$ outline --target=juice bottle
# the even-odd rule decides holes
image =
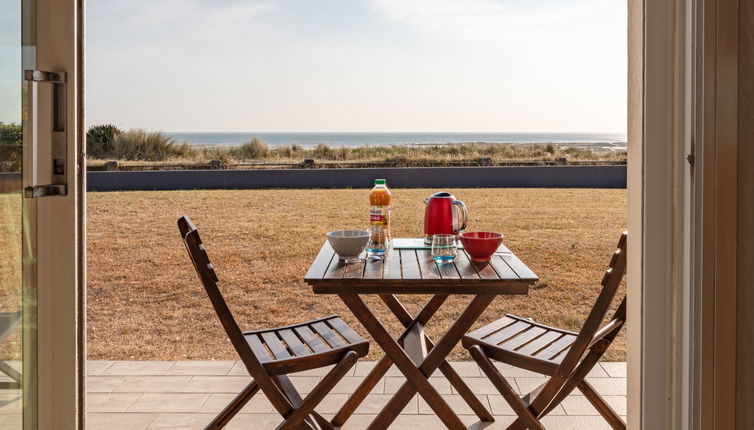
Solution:
[[[391,193],[387,187],[385,179],[376,179],[374,187],[369,194],[370,206],[370,223],[372,234],[371,241],[375,244],[381,244],[386,248],[391,239],[390,226],[390,215],[392,198]],[[377,233],[381,230],[385,232],[384,236]],[[388,243],[383,243],[385,241]]]

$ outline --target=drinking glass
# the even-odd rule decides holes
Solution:
[[[367,255],[370,257],[376,257],[378,258],[384,255],[388,248],[388,235],[386,230],[380,226],[372,226],[370,229],[370,239],[366,249]]]
[[[455,259],[457,251],[457,235],[434,235],[432,239],[431,255],[436,262],[440,263],[451,262]]]

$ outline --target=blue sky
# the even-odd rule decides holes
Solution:
[[[89,0],[87,7],[87,123],[113,123],[126,127],[181,131],[589,131],[626,132],[626,0],[282,0],[276,1],[232,0]]]

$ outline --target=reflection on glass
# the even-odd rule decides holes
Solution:
[[[21,0],[0,0],[0,282],[0,430],[22,429],[22,395],[21,386],[22,358],[22,234],[22,196],[21,192],[22,146],[22,65]]]

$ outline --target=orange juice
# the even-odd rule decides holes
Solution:
[[[373,228],[372,231],[375,231],[374,227],[381,227],[386,233],[387,241],[391,241],[390,226],[390,215],[392,198],[390,190],[387,188],[385,179],[376,179],[374,187],[369,194],[370,206],[370,224]],[[371,240],[376,243],[380,242],[379,236],[373,234]]]

